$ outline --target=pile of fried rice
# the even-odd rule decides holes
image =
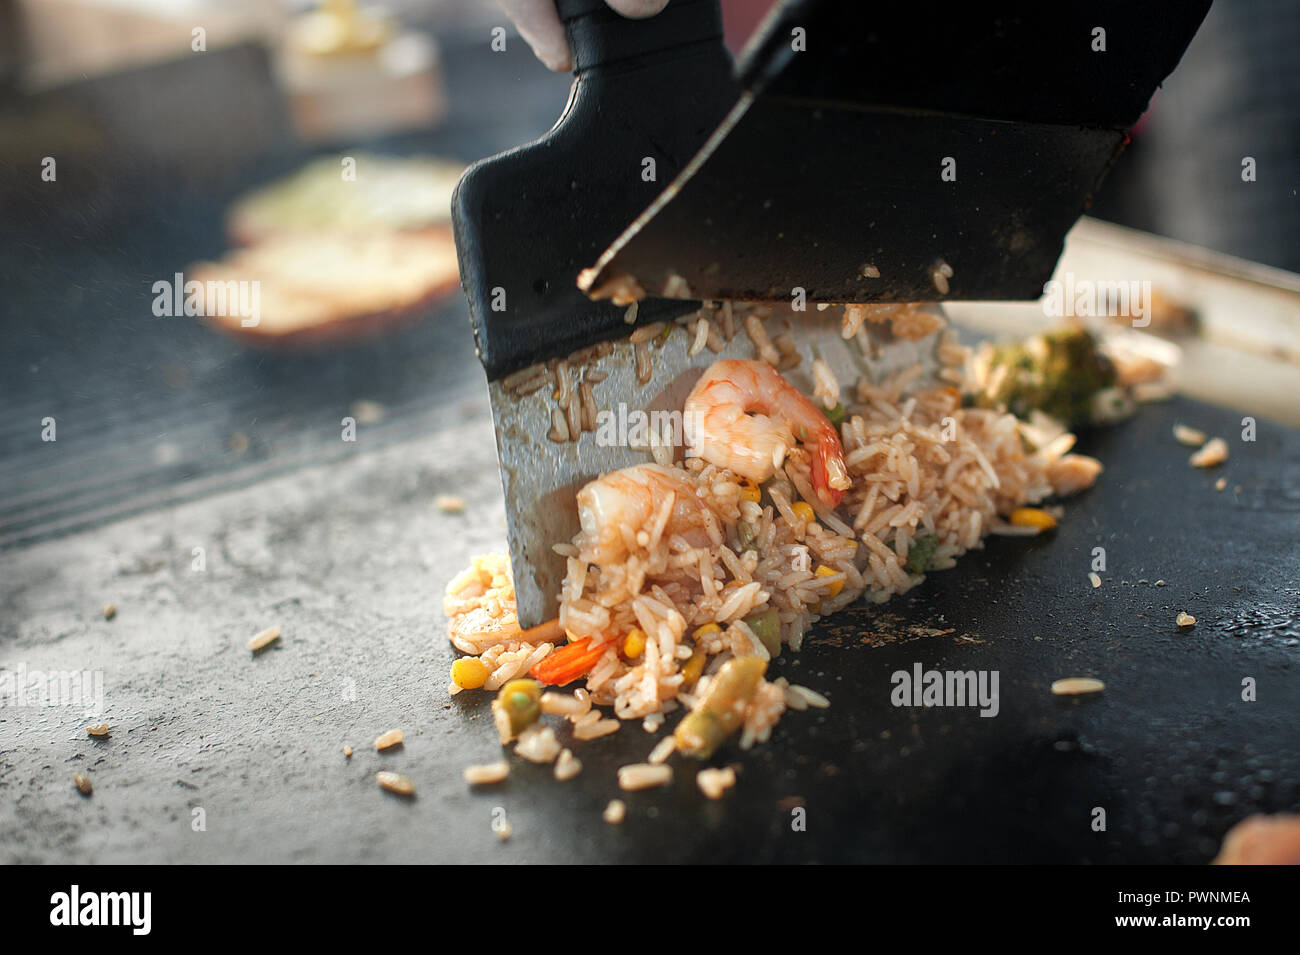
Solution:
[[[990,534],[1031,535],[1055,524],[1053,515],[1032,506],[1091,486],[1102,469],[1097,460],[1070,452],[1075,437],[1041,417],[1032,424],[1002,410],[963,406],[973,358],[948,329],[921,331],[936,334],[940,374],[923,378],[919,364],[878,383],[862,379],[846,390],[815,368],[818,398],[843,401],[845,415],[839,429],[851,486],[833,510],[813,490],[809,452],[793,446],[772,478],[760,487],[725,469],[690,456],[670,466],[701,503],[701,534],[690,538],[670,531],[671,493],[637,526],[620,527],[624,556],[602,564],[596,543],[582,533],[554,548],[568,560],[557,619],[528,631],[518,627],[509,562],[503,555],[482,556],[447,586],[445,602],[452,644],[481,663],[482,689],[493,691],[528,675],[566,643],[582,641],[605,650],[580,680],[542,695],[541,712],[565,716],[578,740],[607,735],[632,719],[656,733],[674,711],[700,709],[719,673],[730,661],[798,650],[815,622],[862,598],[881,603],[922,583],[927,573],[947,569]],[[820,693],[763,676],[745,699],[735,724],[741,749],[766,740],[785,710],[827,705]],[[554,758],[561,752],[550,730],[528,730],[527,753]],[[780,633],[756,634],[747,619],[774,610]],[[673,750],[669,736],[652,752],[651,764],[662,763]],[[499,717],[502,743],[518,735]],[[467,688],[466,681],[452,681],[452,694]]]

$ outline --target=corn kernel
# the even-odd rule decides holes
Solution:
[[[806,523],[810,523],[814,521],[816,516],[814,510],[811,505],[804,501],[799,501],[792,505],[793,511]]]
[[[693,636],[697,639],[710,634],[721,632],[721,627],[715,623],[708,623],[697,628],[694,632]]]
[[[489,674],[487,666],[476,657],[465,657],[456,660],[452,665],[451,676],[456,685],[464,689],[472,689],[481,688],[485,683]]]
[[[625,638],[623,645],[623,655],[629,659],[634,659],[641,656],[646,646],[646,634],[639,628],[634,627],[630,630]]]
[[[701,678],[707,658],[703,650],[696,649],[682,670],[684,687],[691,687]]]
[[[761,497],[761,491],[758,485],[751,480],[745,479],[741,486],[741,500],[759,504]]]
[[[1034,508],[1017,508],[1011,512],[1009,520],[1011,524],[1017,526],[1034,527],[1044,530],[1049,530],[1057,527],[1057,521],[1052,515],[1042,509]]]
[[[818,566],[815,571],[815,575],[819,577],[826,577],[842,573],[824,564]],[[840,593],[844,585],[844,579],[829,584],[829,596],[833,598]]]

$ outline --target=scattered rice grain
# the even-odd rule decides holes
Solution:
[[[1191,455],[1189,462],[1193,467],[1206,468],[1217,466],[1227,460],[1229,456],[1229,450],[1225,441],[1221,438],[1216,437],[1209,440],[1196,452]]]
[[[548,764],[553,762],[559,754],[561,747],[551,727],[538,723],[534,723],[525,728],[520,734],[515,749],[515,754],[536,764]]]
[[[736,781],[735,769],[729,766],[722,768],[706,768],[699,771],[696,776],[697,785],[708,799],[717,800],[723,796],[726,790],[733,787]]]
[[[581,761],[573,755],[569,749],[565,748],[561,751],[554,767],[554,777],[560,781],[566,781],[575,777],[582,771],[583,765]]]
[[[673,774],[671,766],[660,764],[643,763],[623,766],[618,771],[618,783],[620,788],[626,791],[635,791],[664,785],[671,782]]]
[[[249,650],[255,653],[258,653],[279,639],[281,634],[281,629],[277,624],[266,629],[259,633],[250,640],[247,645]]]
[[[1051,686],[1051,692],[1055,695],[1061,696],[1082,695],[1098,693],[1105,689],[1105,685],[1101,680],[1093,678],[1066,678],[1054,681]]]
[[[648,763],[656,765],[664,763],[674,751],[676,747],[676,741],[674,737],[670,735],[663,738],[652,750],[647,759]]]
[[[607,823],[615,825],[621,824],[624,820],[626,815],[626,804],[621,800],[615,799],[610,801],[602,814],[602,818]]]
[[[376,774],[376,779],[381,788],[389,792],[406,797],[412,797],[415,791],[413,783],[409,777],[390,771],[381,771]]]
[[[504,759],[493,763],[472,765],[465,768],[463,774],[466,782],[472,785],[484,785],[497,783],[506,779],[509,774],[509,765]]]

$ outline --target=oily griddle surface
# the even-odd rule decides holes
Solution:
[[[7,861],[1208,862],[1229,825],[1251,813],[1300,809],[1300,762],[1293,719],[1300,704],[1300,589],[1294,579],[1300,527],[1300,435],[1261,421],[1256,443],[1238,441],[1241,415],[1181,400],[1142,409],[1137,419],[1084,440],[1108,465],[1099,485],[1070,503],[1060,530],[1036,540],[999,539],[885,607],[854,607],[813,630],[803,650],[772,669],[831,697],[830,710],[786,714],[769,743],[746,753],[727,747],[713,762],[739,765],[740,783],[717,804],[704,799],[683,762],[671,787],[627,795],[616,790],[616,767],[644,759],[656,740],[631,723],[610,738],[574,747],[586,769],[570,783],[515,758],[506,784],[471,790],[461,768],[499,756],[484,694],[444,695],[452,653],[441,614],[441,589],[471,554],[503,544],[503,511],[482,384],[467,360],[463,380],[430,415],[425,435],[245,488],[0,554],[5,589],[0,664],[104,671],[111,740],[90,741],[74,708],[17,707],[0,711],[0,855]],[[926,668],[999,671],[1000,714],[982,719],[974,709],[893,707],[889,674],[919,662]],[[1192,470],[1169,428],[1181,420],[1229,438],[1233,458],[1214,472]],[[1084,675],[1106,680],[1105,694],[1064,702],[1048,691],[1054,678]],[[378,790],[372,774],[385,767],[411,775],[419,795],[409,802]],[[243,644],[272,621],[285,628],[282,644],[254,659]],[[406,746],[380,756],[370,742],[392,726],[406,730]],[[444,515],[430,505],[442,491],[466,496],[466,514]],[[1099,590],[1087,580],[1094,546],[1105,546],[1108,567]],[[615,828],[599,818],[612,797],[628,802],[627,821]],[[83,800],[70,783],[75,771],[90,773],[96,794]],[[513,835],[502,844],[490,827],[503,811]],[[1188,633],[1172,623],[1181,609],[1200,620]],[[1257,681],[1257,703],[1239,699],[1245,677]],[[194,571],[191,547],[206,546],[207,569]],[[1093,831],[1094,806],[1106,810],[1106,831]],[[119,615],[108,623],[97,612],[111,598]],[[796,805],[806,809],[804,832],[791,828]],[[208,830],[192,829],[199,808]]]

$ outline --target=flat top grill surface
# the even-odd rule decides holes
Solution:
[[[467,361],[449,400],[429,410],[425,434],[237,489],[0,554],[0,663],[10,670],[101,670],[113,738],[91,742],[76,707],[5,707],[0,714],[0,857],[7,861],[538,861],[1207,862],[1230,825],[1248,814],[1300,809],[1300,753],[1294,745],[1294,715],[1300,705],[1300,594],[1294,576],[1300,530],[1300,433],[1265,425],[1255,445],[1234,444],[1222,493],[1169,434],[1174,420],[1230,435],[1240,416],[1183,400],[1145,409],[1136,421],[1090,437],[1084,447],[1108,462],[1099,486],[1071,504],[1059,530],[1039,540],[998,539],[884,608],[856,606],[815,628],[802,651],[772,670],[828,695],[831,709],[787,714],[769,743],[744,755],[728,746],[714,762],[741,766],[738,787],[717,804],[703,799],[684,765],[669,788],[625,795],[616,788],[615,768],[644,759],[656,740],[632,722],[611,737],[575,747],[586,769],[567,784],[517,759],[505,785],[470,790],[460,770],[500,754],[484,694],[445,695],[452,657],[440,608],[442,587],[473,555],[505,544],[490,417],[477,371]],[[890,674],[915,667],[999,672],[1000,714],[982,719],[973,708],[894,708]],[[1096,675],[1108,685],[1099,697],[1070,703],[1051,696],[1052,680]],[[379,791],[372,774],[383,768],[410,775],[419,795],[409,804]],[[280,646],[253,659],[245,642],[273,622],[284,628]],[[220,836],[196,837],[189,827],[191,809],[225,817]],[[376,755],[370,741],[395,726],[407,733],[400,752]],[[620,828],[599,820],[612,797],[626,799],[630,815]],[[465,514],[445,514],[430,505],[438,492],[465,496]],[[1097,590],[1087,576],[1094,546],[1106,547],[1108,567]],[[502,845],[490,828],[495,809],[505,809],[514,836]],[[70,781],[81,770],[96,782],[93,801],[82,801]],[[1195,629],[1180,633],[1173,620],[1183,609],[1199,618]],[[807,831],[791,830],[794,806],[807,808]],[[1107,810],[1105,833],[1090,828],[1094,806]],[[1258,702],[1241,701],[1243,679],[1256,681]],[[206,569],[193,570],[193,547],[204,547]],[[99,607],[114,600],[118,617],[104,622]]]

